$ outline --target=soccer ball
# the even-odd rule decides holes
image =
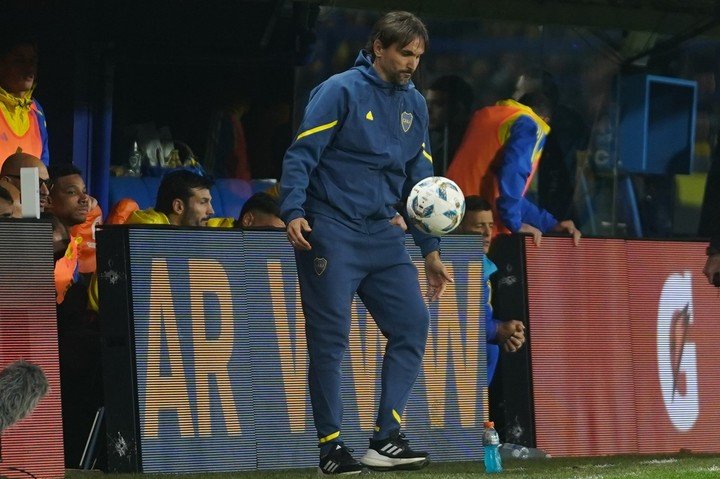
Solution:
[[[454,230],[461,223],[465,210],[465,203],[464,196],[457,184],[445,177],[428,177],[417,183],[412,189],[408,197],[406,207],[409,218],[416,227],[422,231],[434,235],[444,235]]]

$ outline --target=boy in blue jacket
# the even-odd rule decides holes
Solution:
[[[412,450],[400,429],[403,411],[422,363],[430,316],[421,294],[417,272],[404,245],[404,233],[395,205],[406,197],[412,186],[433,173],[428,136],[428,114],[425,100],[410,80],[428,43],[427,31],[422,21],[409,12],[389,12],[376,23],[366,48],[359,53],[354,67],[323,82],[311,94],[297,137],[285,155],[281,183],[281,215],[287,226],[287,237],[295,249],[309,355],[309,388],[320,449],[319,470],[325,474],[357,474],[364,465],[377,469],[419,469],[429,463],[427,453]],[[341,437],[340,366],[348,341],[351,302],[356,291],[388,341],[382,367],[382,390],[373,437],[361,464],[353,458]],[[410,226],[413,237],[425,257],[429,300],[440,298],[451,279],[439,256],[439,238],[427,235]]]

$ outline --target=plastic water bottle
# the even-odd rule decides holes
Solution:
[[[504,459],[512,458],[513,459],[546,459],[552,457],[547,453],[540,449],[520,445],[511,443],[503,443],[499,448],[501,457]]]
[[[135,141],[128,159],[128,165],[129,167],[127,172],[128,176],[141,176],[142,172],[142,165],[143,155],[139,150],[137,141]]]
[[[527,459],[529,456],[529,449],[526,447],[521,445],[509,443],[503,443],[500,447],[500,454],[503,459],[509,459],[507,458],[518,459]]]
[[[490,421],[484,423],[483,443],[484,449],[484,462],[486,473],[497,473],[502,472],[502,465],[499,447],[500,446],[498,433],[494,428],[494,422]]]

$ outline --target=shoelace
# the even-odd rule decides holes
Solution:
[[[355,450],[346,446],[341,446],[340,453],[343,457],[349,457],[354,460],[352,454]]]
[[[408,448],[409,446],[409,441],[404,434],[405,433],[399,433],[396,438],[395,441],[404,448]]]

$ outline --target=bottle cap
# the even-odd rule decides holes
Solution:
[[[487,428],[494,428],[494,422],[492,421],[485,421],[484,423],[484,427]]]

